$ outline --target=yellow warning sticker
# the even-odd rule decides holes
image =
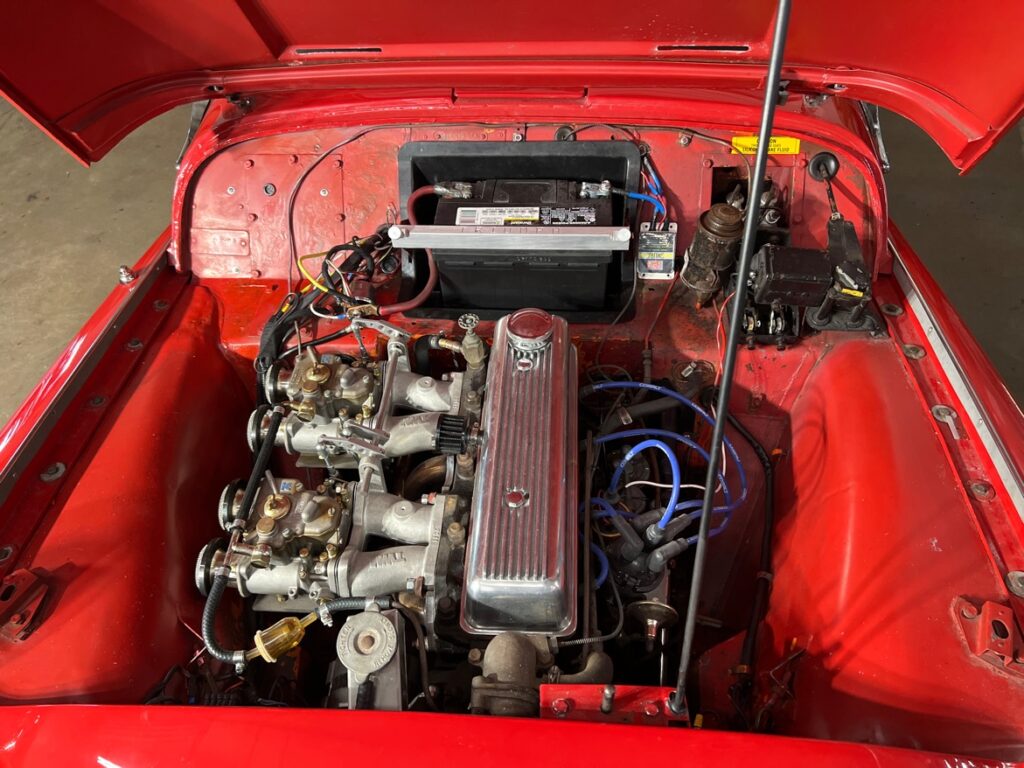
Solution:
[[[791,137],[777,136],[771,136],[767,153],[774,155],[794,155],[800,152],[800,139]],[[734,136],[731,141],[734,151],[743,154],[753,154],[757,151],[758,136]]]

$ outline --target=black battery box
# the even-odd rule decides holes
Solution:
[[[407,198],[414,190],[427,185],[458,181],[474,184],[471,200],[425,197],[418,204],[419,223],[440,225],[529,227],[538,226],[629,226],[635,219],[637,202],[616,194],[609,198],[580,199],[578,184],[607,182],[619,189],[637,189],[640,183],[641,153],[632,141],[477,140],[473,141],[409,141],[399,150],[399,209],[404,210]],[[519,307],[530,306],[556,311],[571,322],[610,322],[624,310],[623,320],[631,317],[632,307],[628,305],[634,274],[633,249],[612,252],[462,251],[434,247],[433,254],[439,266],[439,287],[428,301],[412,314],[421,317],[455,318],[468,310],[491,320]],[[406,284],[403,296],[415,295],[422,283]],[[524,207],[527,211],[499,210]],[[426,271],[416,269],[417,279]]]
[[[440,289],[444,306],[504,310],[535,305],[551,311],[595,311],[604,309],[613,260],[613,251],[564,250],[473,251],[436,248],[433,253],[440,275]],[[613,199],[609,197],[581,198],[579,182],[560,179],[492,179],[474,182],[470,198],[439,198],[433,224],[445,226],[550,227],[610,227],[614,225]]]

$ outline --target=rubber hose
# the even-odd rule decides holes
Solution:
[[[275,407],[271,412],[271,416],[266,435],[260,443],[252,471],[246,486],[242,501],[237,510],[235,519],[247,519],[269,463],[270,457],[274,447],[275,439],[283,417],[283,411]]]
[[[601,651],[594,651],[587,656],[583,669],[579,672],[560,674],[556,683],[565,685],[610,683],[613,678],[613,662],[607,654]]]
[[[220,646],[215,637],[216,614],[219,604],[227,585],[228,575],[214,575],[202,616],[202,636],[207,651],[213,658],[228,664],[244,664],[245,651],[230,651]],[[277,432],[283,417],[283,412],[275,408],[272,412],[267,434],[261,444],[237,514],[236,519],[247,517],[269,462]]]
[[[202,635],[206,649],[210,656],[226,664],[235,664],[244,663],[245,652],[227,650],[220,646],[215,636],[216,615],[219,604],[227,585],[228,576],[224,575],[217,575],[213,579],[204,608],[201,625]]]
[[[740,664],[749,667],[753,666],[759,627],[766,610],[773,576],[772,569],[772,548],[774,521],[774,468],[768,453],[750,431],[730,413],[727,417],[730,424],[749,444],[757,456],[763,468],[765,492],[763,527],[759,565],[755,588],[755,593],[746,635],[743,642],[740,657]]]
[[[375,687],[372,679],[368,679],[358,685],[354,709],[359,710],[369,710],[373,708],[375,697]]]
[[[339,613],[361,611],[365,610],[370,604],[375,604],[383,610],[388,609],[392,607],[392,599],[388,597],[364,598],[366,597],[344,597],[331,600],[324,603],[323,608],[330,613]]]

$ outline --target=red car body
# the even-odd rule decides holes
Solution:
[[[0,614],[10,633],[32,620],[31,636],[0,648],[0,751],[4,764],[158,765],[292,760],[311,740],[319,754],[449,763],[485,760],[494,765],[672,759],[722,763],[943,764],[1024,759],[1024,589],[1015,592],[1011,574],[1024,571],[1024,417],[983,352],[887,215],[878,151],[857,101],[882,105],[917,121],[965,171],[1018,119],[1024,106],[1024,62],[1015,54],[1024,7],[958,12],[950,2],[923,9],[866,0],[848,8],[796,2],[783,71],[789,98],[777,113],[774,132],[840,155],[839,206],[858,226],[888,329],[886,341],[816,337],[781,356],[761,349],[740,360],[736,405],[767,443],[787,446],[774,586],[760,658],[773,667],[799,646],[806,658],[773,736],[691,729],[406,713],[136,706],[163,671],[195,651],[200,602],[189,569],[209,533],[205,513],[226,478],[245,472],[246,455],[223,448],[245,420],[252,397],[244,383],[263,321],[279,300],[289,275],[281,235],[288,217],[284,197],[260,195],[268,181],[283,189],[306,158],[369,127],[390,126],[408,138],[509,140],[563,123],[640,124],[656,156],[680,158],[666,174],[685,218],[701,209],[703,170],[730,157],[721,147],[681,147],[671,125],[750,134],[757,122],[774,5],[765,1],[738,8],[658,2],[633,9],[602,1],[583,7],[530,3],[478,9],[309,3],[138,3],[129,9],[84,2],[8,9],[0,38],[0,88],[25,114],[84,163],[97,160],[132,129],[175,104],[212,100],[181,162],[169,228],[132,268],[137,278],[116,286],[0,434],[0,577],[28,571],[47,584],[48,602]],[[387,215],[384,204],[353,202],[376,184],[388,200],[395,184],[378,170],[393,159],[395,142],[386,130],[367,135],[360,154],[319,165],[308,189],[345,189],[345,204],[315,193],[296,199],[295,221],[319,223],[295,234],[302,253],[319,249],[324,230],[339,241]],[[680,312],[653,333],[661,349],[697,348],[714,359],[713,325]],[[609,340],[610,358],[628,364],[664,293],[655,290],[639,297],[638,317]],[[700,680],[728,677],[730,645],[700,656]],[[708,604],[721,606],[732,583],[728,562],[712,563]],[[930,414],[940,404],[959,414],[957,436]],[[602,329],[583,325],[572,330],[582,349],[591,349]],[[810,149],[776,161],[781,172],[797,174]],[[823,205],[821,195],[807,187],[807,220]],[[825,232],[807,225],[806,242],[821,244]],[[418,334],[444,325],[408,320]],[[757,393],[770,393],[770,408],[758,411]],[[818,515],[822,499],[840,514]]]

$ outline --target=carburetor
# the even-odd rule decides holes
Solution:
[[[297,466],[333,470],[355,468],[371,474],[374,488],[387,490],[381,460],[429,452],[454,455],[466,452],[469,421],[478,416],[486,347],[473,331],[477,321],[472,315],[459,320],[466,333],[461,342],[441,338],[434,343],[462,354],[468,363],[466,373],[452,372],[439,379],[412,372],[408,348],[409,334],[384,322],[361,319],[357,323],[388,335],[386,362],[370,361],[360,365],[335,354],[318,357],[311,350],[299,359],[291,371],[273,367],[268,373],[263,386],[270,402],[282,400],[289,410],[276,434],[276,444],[297,457]],[[249,421],[248,438],[252,450],[263,440],[269,419],[269,409],[265,406],[255,411]]]
[[[455,372],[438,379],[411,371],[407,333],[379,320],[353,318],[356,331],[370,328],[387,337],[387,359],[357,361],[347,356],[304,351],[290,370],[271,368],[263,382],[265,394],[274,406],[257,409],[249,422],[249,446],[257,453],[267,438],[272,408],[280,421],[272,443],[297,457],[296,466],[325,470],[324,480],[313,487],[301,480],[266,473],[248,510],[239,509],[246,495],[241,480],[227,486],[221,497],[217,518],[231,540],[216,539],[203,548],[196,566],[196,584],[205,593],[216,570],[227,569],[230,584],[253,601],[254,610],[309,613],[326,599],[399,595],[419,612],[431,630],[438,601],[445,598],[452,607],[459,603],[451,566],[461,570],[474,462],[467,450],[470,441],[467,423],[478,420],[487,346],[474,334],[476,319],[468,315],[459,321],[465,333],[461,342],[437,337],[431,342],[465,357],[466,373]],[[411,500],[388,491],[393,459],[425,453],[446,461],[448,470],[440,491]],[[355,470],[355,479],[342,480],[345,471]]]
[[[230,583],[245,597],[254,597],[256,610],[293,612],[314,610],[318,601],[341,597],[371,597],[409,592],[409,599],[423,607],[428,626],[432,623],[436,601],[442,597],[458,598],[450,586],[449,563],[460,564],[465,540],[465,509],[456,495],[436,494],[429,504],[418,503],[386,493],[360,491],[356,483],[329,482],[309,489],[298,479],[275,478],[267,474],[236,544],[229,548],[223,539],[212,540],[201,552],[196,566],[196,584],[203,593],[208,589],[214,570],[225,565],[230,571]],[[230,532],[243,492],[239,483],[231,483],[222,494],[218,514],[222,526]],[[366,551],[369,540],[385,540],[395,545]]]

